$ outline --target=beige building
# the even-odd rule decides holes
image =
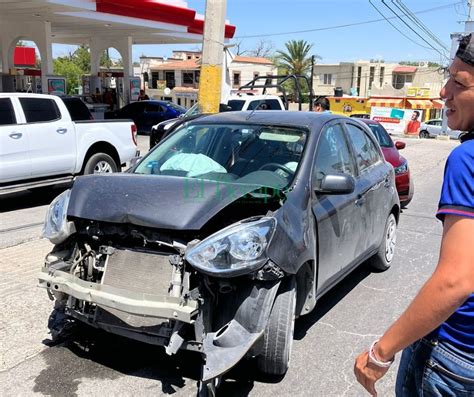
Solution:
[[[313,84],[315,95],[323,95],[332,96],[336,94],[336,88],[342,89],[342,94],[365,97],[376,96],[398,96],[403,97],[407,96],[407,90],[411,87],[418,87],[429,89],[431,96],[437,97],[443,83],[443,74],[439,73],[438,68],[429,67],[424,63],[420,63],[420,66],[406,66],[393,63],[366,61],[358,61],[356,62],[342,62],[338,64],[318,64],[314,66]]]
[[[191,51],[173,51],[173,57],[167,59],[160,57],[140,57],[140,73],[143,77],[146,91],[150,98],[168,100],[187,108],[191,107],[197,100],[198,91],[199,85],[201,52]],[[236,91],[241,86],[249,82],[258,76],[277,75],[277,70],[271,60],[265,58],[236,56],[233,60],[229,67],[232,89]],[[268,90],[269,93],[275,93],[277,89]]]

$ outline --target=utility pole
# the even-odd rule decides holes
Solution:
[[[224,36],[225,26],[226,0],[206,0],[206,5],[201,66],[200,77],[198,100],[199,105],[203,113],[217,113],[219,110],[219,105],[221,96],[222,74],[222,70],[224,51]]]
[[[464,23],[464,33],[470,33],[474,32],[474,0],[467,0],[468,6],[468,10],[467,19]],[[463,33],[451,33],[451,41],[450,62],[454,59],[458,46],[460,37]],[[441,135],[447,136],[447,130],[448,126],[447,123],[446,108],[444,107],[442,116],[442,126]]]
[[[314,79],[314,69],[315,57],[313,54],[311,57],[311,67],[310,86],[309,106],[309,111],[313,111],[314,101],[313,81]]]

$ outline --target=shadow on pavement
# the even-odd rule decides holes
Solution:
[[[310,313],[298,319],[295,324],[294,339],[299,340],[303,339],[309,329],[327,313],[363,280],[372,273],[367,264],[364,263],[350,273],[345,279],[319,299],[314,310]]]
[[[36,378],[34,391],[46,395],[54,396],[75,395],[81,383],[94,379],[118,379],[125,375],[130,376],[156,380],[156,395],[173,394],[177,392],[188,384],[185,378],[197,381],[200,377],[201,365],[201,356],[196,353],[183,351],[174,356],[168,356],[163,348],[127,339],[85,326],[78,323],[73,333],[64,343],[52,347],[42,354],[47,365]],[[43,343],[49,344],[47,340]]]
[[[49,205],[54,198],[68,188],[71,185],[63,185],[61,186],[47,187],[15,193],[3,196],[0,196],[0,213],[19,210],[27,208],[32,208],[45,205]]]

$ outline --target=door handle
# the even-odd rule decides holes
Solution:
[[[359,194],[357,197],[356,202],[355,200],[355,205],[357,206],[361,206],[366,202],[366,198],[365,195]]]
[[[67,129],[65,128],[59,128],[55,131],[60,134],[65,134],[67,131]]]
[[[9,137],[14,138],[12,139],[17,139],[21,138],[23,134],[22,133],[18,133],[14,132],[10,134],[9,133]]]

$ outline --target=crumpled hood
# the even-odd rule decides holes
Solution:
[[[204,180],[195,178],[189,178],[166,176],[126,174],[116,174],[110,175],[102,174],[78,177],[72,186],[68,212],[68,216],[99,221],[115,223],[128,223],[147,227],[182,230],[199,230],[215,215],[225,207],[245,195],[262,187],[254,184],[242,184]]]

